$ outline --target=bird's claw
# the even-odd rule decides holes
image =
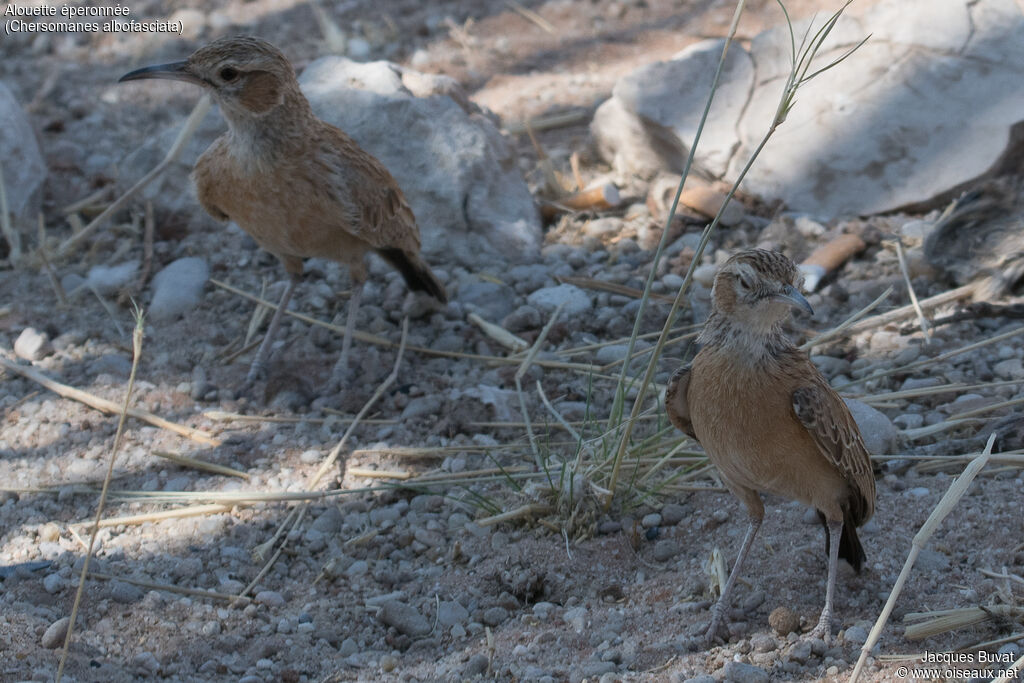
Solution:
[[[724,618],[718,614],[713,614],[712,619],[705,633],[704,638],[707,647],[711,647],[715,645],[728,643],[730,636],[728,626]]]
[[[820,618],[817,624],[807,635],[807,639],[820,639],[829,647],[832,643],[833,638],[832,633],[831,615],[827,613],[823,613]]]

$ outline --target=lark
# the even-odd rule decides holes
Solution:
[[[292,65],[276,47],[259,38],[244,36],[220,39],[195,51],[187,60],[142,68],[122,76],[120,82],[153,78],[177,80],[198,85],[213,95],[229,127],[200,157],[192,174],[201,206],[218,221],[233,221],[282,262],[289,279],[247,376],[247,385],[263,376],[273,341],[283,314],[302,275],[304,258],[321,257],[347,265],[353,285],[340,357],[332,374],[336,385],[345,374],[363,285],[367,278],[366,252],[375,252],[397,269],[410,289],[425,292],[444,304],[448,300],[444,288],[420,256],[421,240],[415,217],[395,179],[381,162],[361,148],[349,135],[316,117],[300,89]]]
[[[824,608],[810,636],[830,641],[838,558],[844,558],[859,572],[866,557],[856,530],[874,514],[875,484],[868,452],[849,409],[806,355],[787,338],[781,327],[793,306],[813,314],[811,307],[799,290],[801,278],[792,261],[777,252],[755,249],[737,253],[726,262],[716,276],[712,291],[712,310],[698,341],[702,346],[692,363],[676,372],[668,386],[665,401],[670,422],[702,445],[727,488],[746,506],[750,522],[731,573],[711,613],[711,622],[706,635],[709,644],[728,636],[725,614],[744,561],[765,515],[761,493],[770,493],[812,505],[825,525],[828,568]]]

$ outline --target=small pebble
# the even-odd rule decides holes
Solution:
[[[63,645],[70,622],[70,617],[63,617],[50,625],[44,633],[41,639],[41,645],[45,648],[50,649],[54,649]]]

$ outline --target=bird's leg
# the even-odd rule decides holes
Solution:
[[[742,566],[763,519],[761,516],[751,515],[749,519],[749,525],[732,570],[719,599],[711,609],[711,623],[705,635],[709,645],[714,644],[717,639],[728,640],[727,628],[724,637],[719,633],[720,629],[724,629],[726,625],[725,612],[728,607],[732,589],[737,581],[741,571]]]
[[[352,338],[355,327],[355,322],[359,308],[364,283],[359,279],[354,284],[352,293],[350,298],[346,320],[341,354],[333,370],[331,381],[332,388],[340,389],[348,375],[348,358],[351,346]]]
[[[246,385],[250,386],[264,376],[272,345],[282,318],[299,280],[298,276],[292,274],[285,288],[284,292],[272,317],[270,323],[256,355],[250,367],[246,380]]]
[[[843,526],[843,520],[827,520],[827,525],[829,537],[829,554],[825,604],[818,623],[809,634],[809,638],[820,638],[830,645],[832,634],[832,610],[838,564],[838,554]]]

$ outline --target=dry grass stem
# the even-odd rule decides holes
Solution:
[[[515,122],[507,124],[502,131],[507,135],[513,136],[525,133],[530,129],[538,132],[572,126],[586,121],[591,115],[591,109],[581,109],[572,111],[534,118],[524,122]]]
[[[852,334],[901,321],[917,313],[919,307],[923,311],[971,297],[977,286],[974,282],[952,290],[921,300],[918,307],[910,304],[901,307],[872,317],[853,325],[849,331]]]
[[[526,404],[521,380],[533,363],[540,348],[559,316],[566,302],[564,302],[557,307],[544,327],[539,334],[529,352],[520,364],[514,377],[520,406],[530,445],[538,469],[543,469],[543,463]]]
[[[68,304],[67,296],[64,289],[48,257],[46,246],[47,241],[46,236],[45,220],[43,215],[40,211],[38,218],[38,226],[39,244],[37,253],[42,263],[52,288],[60,305],[65,308]]]
[[[147,523],[164,521],[170,519],[178,519],[230,512],[233,507],[243,504],[240,500],[229,505],[225,504],[214,504],[198,505],[157,512],[144,513],[104,519],[98,523],[100,529],[119,526],[133,526]],[[87,524],[83,522],[78,525]]]
[[[365,468],[353,467],[348,467],[345,472],[352,477],[406,480],[416,475],[408,471],[402,470],[377,470]]]
[[[181,455],[163,451],[151,451],[154,455],[171,461],[183,466],[226,476],[236,477],[249,480],[251,476],[246,472],[229,467]]]
[[[895,246],[899,267],[907,289],[911,304],[917,316],[919,325],[926,341],[930,341],[931,337],[931,333],[929,323],[919,302],[912,284],[901,239],[898,236],[895,240]]]
[[[118,414],[122,408],[114,402],[50,379],[33,368],[14,363],[0,355],[0,367],[34,381],[49,390],[65,398],[77,401],[102,412],[110,414]],[[128,416],[181,435],[205,445],[218,446],[222,443],[206,432],[166,420],[147,411],[130,407],[126,410]]]
[[[113,474],[114,465],[122,442],[128,414],[128,409],[142,352],[143,328],[143,316],[141,311],[135,308],[136,324],[132,337],[133,360],[123,403],[120,410],[119,420],[109,458],[108,466],[100,494],[93,527],[84,559],[64,641],[55,682],[60,683],[68,657],[78,611],[80,607],[91,558],[93,553],[105,506],[110,482]]]
[[[519,507],[499,514],[476,520],[477,525],[484,527],[537,515],[547,514],[553,510],[550,505],[538,503],[531,503]]]
[[[536,25],[546,32],[552,34],[556,32],[554,26],[537,13],[525,7],[514,0],[506,0],[506,5],[524,18]]]
[[[211,106],[211,101],[208,95],[203,95],[196,104],[164,159],[133,186],[95,218],[87,225],[59,245],[55,254],[56,258],[63,257],[75,246],[86,237],[91,234],[110,217],[124,206],[135,195],[161,174],[169,166],[175,161],[200,124]]]
[[[155,590],[201,598],[224,601],[232,601],[238,598],[235,596],[214,591],[177,586],[172,584],[157,583],[120,576],[115,576],[103,573],[92,572],[88,575],[93,578],[111,581],[120,581],[151,590]],[[247,602],[251,600],[247,598],[242,599]]]
[[[983,452],[969,463],[959,477],[955,479],[913,539],[911,549],[883,609],[864,644],[850,679],[850,683],[856,683],[870,652],[877,642],[901,591],[920,552],[924,548],[938,526],[957,504],[981,469],[985,466],[990,458],[996,436],[994,432],[989,438]]]
[[[904,636],[910,640],[919,640],[991,620],[1000,621],[1015,621],[1024,617],[1024,607],[1009,605],[993,605],[984,607],[973,607],[923,612],[908,613],[904,617],[905,622],[921,621],[905,628]]]
[[[526,350],[529,346],[527,342],[499,325],[487,321],[483,319],[475,313],[468,314],[468,320],[479,327],[486,335],[503,346],[514,352],[518,352]]]

